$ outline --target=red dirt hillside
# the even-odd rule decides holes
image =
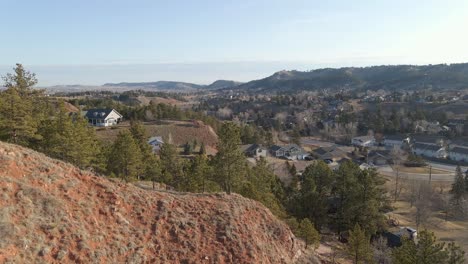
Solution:
[[[133,185],[106,179],[78,169],[69,164],[49,158],[32,150],[14,145],[0,142],[0,263],[294,263],[303,253],[303,243],[295,238],[288,227],[272,215],[270,211],[259,203],[237,195],[215,194],[191,194],[145,190]]]

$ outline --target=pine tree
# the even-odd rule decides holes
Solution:
[[[240,134],[239,127],[233,123],[224,123],[220,129],[219,133],[218,152],[215,157],[215,169],[217,173],[217,180],[225,192],[229,194],[233,191],[237,191],[246,175],[246,162],[245,157],[239,148],[240,140]]]
[[[372,263],[373,259],[373,252],[370,243],[370,237],[366,235],[364,230],[357,224],[356,224],[353,230],[349,231],[348,247],[347,250],[349,254],[352,258],[353,264],[366,263]]]
[[[162,175],[162,179],[163,183],[168,184],[172,186],[177,189],[182,185],[183,177],[183,165],[179,157],[177,152],[177,148],[173,145],[169,143],[165,143],[161,146],[160,155]]]
[[[36,143],[36,148],[50,156],[72,163],[81,168],[94,167],[100,151],[95,134],[94,129],[88,127],[88,122],[83,118],[70,116],[65,110],[62,103],[59,107],[59,111],[48,119],[43,121],[38,128],[38,132],[41,136],[42,139]]]
[[[461,205],[466,194],[465,181],[463,174],[460,167],[459,164],[456,168],[455,179],[451,189],[452,199],[455,205],[459,206],[460,205]]]
[[[448,249],[444,249],[446,243],[438,243],[435,236],[432,232],[424,231],[418,233],[418,243],[408,239],[404,239],[401,247],[395,249],[392,255],[394,264],[411,264],[415,263],[426,264],[455,263],[460,264],[464,262],[462,252],[455,245],[451,245]],[[454,262],[448,262],[450,258]]]
[[[445,250],[447,253],[448,257],[447,264],[461,264],[465,263],[465,252],[457,245],[453,242],[450,242],[445,249]]]
[[[129,181],[138,178],[142,174],[141,153],[137,143],[134,140],[130,132],[126,131],[119,133],[115,141],[109,154],[108,165],[108,171],[123,179],[128,182]]]
[[[213,168],[209,165],[207,157],[204,155],[197,155],[191,162],[190,168],[188,173],[186,173],[187,181],[185,189],[186,191],[195,192],[209,192],[221,190],[220,189],[219,185],[212,180]]]
[[[40,92],[34,91],[33,86],[38,83],[35,75],[25,70],[21,64],[16,64],[14,71],[14,75],[10,73],[3,77],[4,85],[7,89],[0,94],[0,139],[28,146],[35,140],[40,139],[40,135],[36,134],[39,121],[36,117],[42,116],[42,113],[36,113],[40,104],[35,104],[40,96]]]
[[[202,142],[200,147],[199,154],[202,155],[206,155],[206,150],[204,142]]]
[[[298,229],[299,237],[300,237],[305,240],[306,246],[310,245],[314,245],[316,247],[317,247],[320,241],[320,235],[318,231],[314,228],[314,226],[308,218],[304,218],[300,223]]]
[[[302,175],[301,187],[298,198],[298,202],[302,211],[303,212],[299,212],[302,216],[310,218],[315,224],[318,229],[327,222],[328,200],[333,186],[332,185],[334,181],[334,177],[333,173],[326,163],[322,161],[318,161],[307,167]]]
[[[191,154],[193,150],[192,145],[188,142],[187,141],[184,145],[184,155],[189,155]]]

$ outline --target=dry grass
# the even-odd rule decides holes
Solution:
[[[197,140],[198,144],[204,142],[206,146],[216,147],[217,141],[217,135],[210,126],[195,126],[192,122],[180,121],[162,121],[158,122],[144,123],[148,136],[161,136],[166,139],[171,135],[173,142],[173,144],[180,145]],[[106,141],[114,141],[120,131],[129,129],[128,123],[125,123],[115,129],[107,129],[97,130],[96,133],[99,138]]]
[[[430,170],[428,167],[412,167],[400,166],[400,171],[402,172],[409,173],[428,174],[429,174]],[[432,174],[446,174],[451,173],[453,172],[438,169],[432,168],[431,171]]]
[[[443,200],[448,201],[450,197],[449,191],[451,187],[450,183],[442,182],[431,182],[431,189],[433,194],[431,199],[422,201],[424,203],[428,205],[428,214],[419,228],[420,230],[427,229],[435,233],[439,240],[444,241],[454,241],[460,245],[468,253],[468,219],[460,219],[452,214],[448,215],[447,221],[445,221],[445,209],[447,208],[444,204]],[[388,216],[399,221],[399,226],[407,226],[416,228],[416,207],[411,205],[411,194],[413,191],[412,185],[427,184],[427,181],[420,181],[414,180],[412,181],[401,179],[402,186],[401,193],[396,203],[392,203],[394,210]],[[395,183],[394,178],[389,178],[385,186],[390,193],[393,194]]]

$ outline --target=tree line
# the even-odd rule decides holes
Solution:
[[[4,77],[6,90],[0,93],[0,139],[35,149],[48,155],[74,164],[81,168],[92,168],[100,173],[127,181],[142,180],[163,183],[178,191],[191,192],[216,192],[237,193],[260,202],[270,209],[272,213],[286,221],[296,235],[303,238],[307,244],[316,246],[321,238],[319,232],[323,227],[327,227],[339,233],[350,231],[348,250],[356,263],[370,263],[370,238],[385,229],[384,214],[389,208],[386,192],[383,188],[384,181],[375,170],[362,170],[353,162],[345,162],[334,172],[322,161],[314,162],[306,168],[302,175],[298,175],[294,165],[288,167],[293,181],[289,186],[285,186],[276,176],[266,160],[261,157],[253,166],[249,164],[239,146],[246,135],[254,135],[232,122],[219,123],[217,154],[213,156],[207,156],[204,150],[188,158],[182,158],[176,146],[168,142],[163,144],[158,155],[154,154],[147,140],[146,130],[138,118],[133,119],[128,130],[122,130],[112,144],[104,144],[97,139],[93,128],[89,127],[87,121],[79,115],[69,115],[61,104],[55,105],[40,91],[32,88],[37,82],[35,75],[25,70],[19,63],[13,73]],[[424,244],[405,241],[403,246],[392,253],[394,263],[463,263],[463,255],[458,247],[452,244],[439,246],[431,235],[423,236],[428,242]],[[413,254],[426,256],[427,247],[438,256],[433,258],[443,262],[413,262]],[[159,106],[161,113],[168,111],[174,111],[173,107],[164,108]],[[150,105],[149,111],[155,110],[158,114],[158,106]],[[458,195],[458,185],[454,185],[453,193]]]

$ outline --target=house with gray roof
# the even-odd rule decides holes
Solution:
[[[468,147],[464,146],[454,145],[456,146],[451,146],[449,150],[448,155],[451,160],[463,162],[468,162]]]
[[[112,126],[116,125],[122,121],[123,117],[123,116],[114,109],[88,109],[90,110],[84,112],[84,116],[88,121],[89,124],[93,126],[97,126],[102,127]]]
[[[291,144],[283,146],[274,145],[270,148],[270,152],[273,157],[282,158],[292,160],[302,160],[309,156],[309,153],[308,153],[299,146],[295,144]]]
[[[436,144],[428,143],[414,143],[412,147],[413,151],[414,154],[417,155],[432,158],[439,158],[443,159],[447,158],[448,154],[446,148],[442,146]]]

